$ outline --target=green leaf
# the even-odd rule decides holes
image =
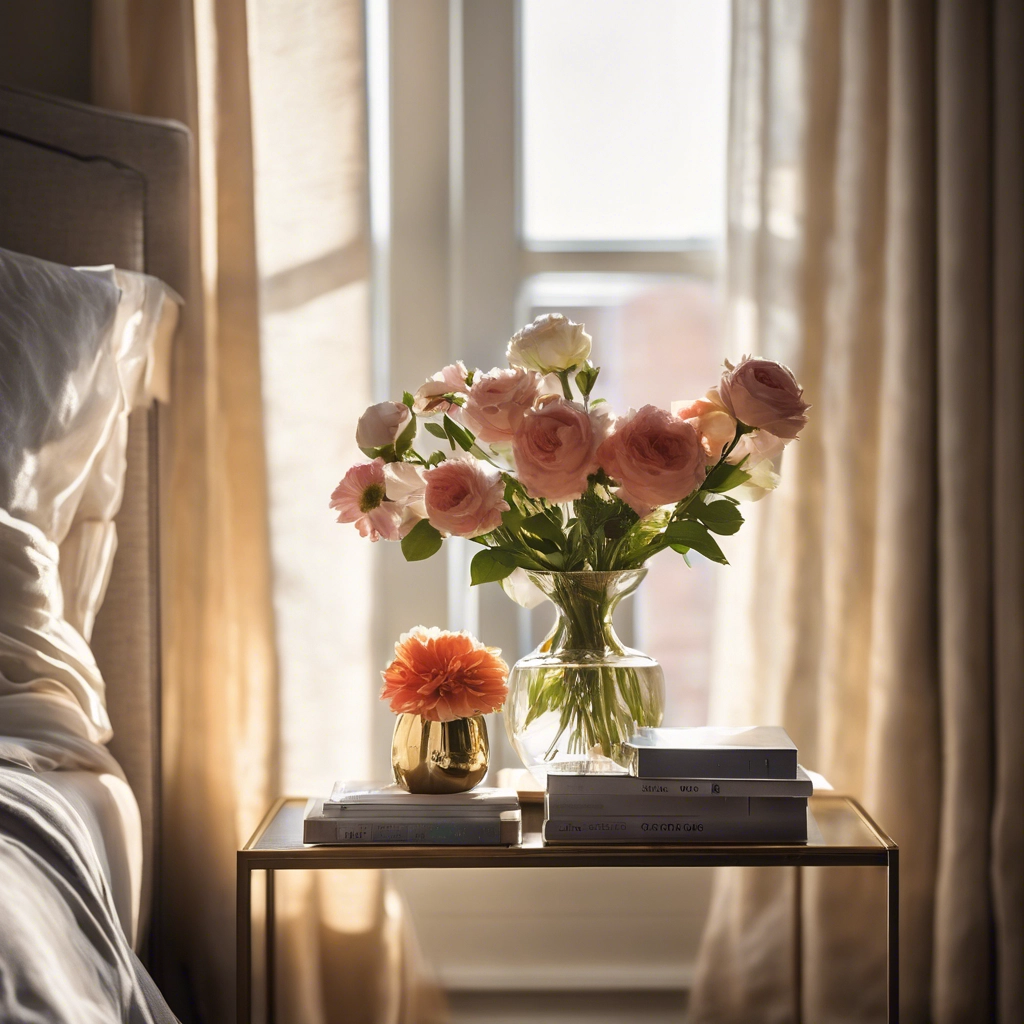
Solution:
[[[390,463],[400,461],[400,457],[397,452],[394,443],[389,445],[373,448],[363,447],[360,449],[369,459],[383,458],[385,462]]]
[[[503,549],[491,548],[485,548],[477,553],[472,559],[470,569],[472,586],[490,582],[500,581],[512,573],[516,567],[516,559],[514,554]]]
[[[407,561],[417,561],[427,559],[437,552],[442,547],[442,538],[438,530],[431,525],[428,520],[423,519],[401,540],[401,548]]]
[[[732,466],[727,463],[723,463],[715,468],[708,476],[705,481],[704,490],[714,492],[722,492],[727,491],[747,481],[751,476],[737,466]]]
[[[432,468],[444,461],[446,457],[443,451],[438,450],[432,453],[426,460],[426,465],[428,468]]]
[[[424,424],[426,430],[432,435],[440,439],[447,439],[447,435],[443,427],[436,423],[428,422]]]
[[[687,510],[687,515],[704,523],[711,532],[723,535],[735,534],[740,528],[744,521],[743,517],[738,508],[731,501],[722,499],[703,502],[694,502]]]
[[[674,545],[670,545],[670,548],[678,553],[683,557],[684,561],[688,567],[692,567],[688,554],[690,549],[684,545]]]
[[[588,359],[583,368],[579,370],[575,377],[575,382],[581,393],[584,397],[589,396],[595,385],[600,372],[601,367],[595,367]]]
[[[396,453],[399,457],[409,450],[414,442],[417,430],[417,417],[412,415],[409,422],[395,442],[395,449]]]
[[[711,560],[723,564],[729,564],[717,543],[703,524],[693,520],[684,520],[670,523],[664,534],[667,543],[675,549],[680,545],[694,550]]]
[[[402,400],[405,405],[412,411],[414,404],[414,398],[413,394],[407,391],[404,391]]]
[[[475,439],[473,435],[454,421],[448,415],[444,415],[443,422],[444,431],[448,438],[453,448],[457,445],[467,452],[473,447]]]
[[[564,541],[564,535],[562,530],[546,513],[539,513],[524,519],[522,523],[522,530],[540,538],[551,541],[559,547]]]

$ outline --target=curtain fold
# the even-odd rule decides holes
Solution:
[[[173,395],[162,430],[164,587],[163,816],[156,977],[183,1021],[227,1022],[234,1019],[235,855],[281,787],[329,786],[334,772],[354,767],[335,752],[347,742],[330,723],[347,722],[355,748],[366,729],[356,713],[347,718],[329,701],[344,690],[292,644],[293,672],[278,673],[274,617],[301,617],[307,593],[289,545],[292,524],[315,531],[332,526],[326,507],[334,466],[347,463],[334,449],[355,432],[332,421],[339,391],[357,393],[370,361],[362,22],[361,2],[279,5],[230,0],[93,0],[93,101],[105,107],[181,120],[193,131],[192,281],[174,359]],[[409,1024],[441,1018],[439,994],[428,984],[401,903],[378,872],[285,873],[278,886],[279,1018],[300,1024],[359,1021]],[[289,374],[302,386],[304,407],[325,410],[311,437],[280,431],[270,439],[270,481],[264,423],[281,426],[276,391],[264,402],[260,362],[270,360],[270,373]],[[351,598],[334,580],[333,593],[342,595],[332,636],[312,638],[329,663],[355,665],[366,627],[366,601]],[[303,493],[290,471],[323,450],[323,479]],[[338,553],[337,570],[366,575],[369,559],[354,551]],[[354,693],[344,711],[357,712],[372,699],[369,675],[364,696]],[[320,37],[329,44],[304,68],[301,54]],[[261,95],[251,87],[272,63],[275,75]],[[269,31],[259,46],[259,18]],[[328,780],[310,778],[310,764]]]
[[[734,0],[728,284],[730,346],[735,356],[751,350],[792,364],[814,405],[807,435],[787,452],[783,488],[754,509],[748,537],[738,541],[724,588],[727,613],[712,695],[712,721],[778,722],[790,729],[804,762],[864,802],[901,846],[901,1001],[904,1020],[941,1022],[1024,1019],[1021,983],[1024,685],[1020,463],[1024,457],[1022,138],[1024,35],[1021,6],[1007,2]],[[790,979],[789,878],[748,869],[719,872],[692,1000],[693,1020],[790,1021],[795,1015]],[[804,1017],[818,1021],[884,1020],[884,891],[879,873],[861,869],[806,870]]]

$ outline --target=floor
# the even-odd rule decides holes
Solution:
[[[686,992],[680,991],[610,992],[448,992],[451,1024],[681,1024],[685,1020]]]

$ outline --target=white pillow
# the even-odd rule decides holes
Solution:
[[[0,249],[0,732],[71,750],[110,739],[110,726],[104,704],[103,683],[87,643],[105,591],[116,546],[114,519],[123,495],[129,412],[156,397],[167,398],[170,345],[181,299],[158,279],[109,267],[73,269]]]

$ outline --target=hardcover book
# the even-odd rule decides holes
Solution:
[[[503,811],[519,811],[519,800],[515,790],[481,787],[468,792],[445,794],[412,794],[396,785],[383,785],[358,782],[337,782],[330,799],[323,801],[322,816],[348,817],[352,815],[380,815],[393,818],[404,817],[459,819],[470,818],[497,818]]]
[[[548,793],[545,800],[546,818],[559,819],[582,817],[597,818],[614,818],[652,815],[709,821],[731,821],[788,819],[807,809],[807,797],[746,797],[634,796],[591,796],[559,795]]]
[[[731,842],[755,843],[762,842],[806,842],[808,833],[806,800],[782,798],[778,801],[791,807],[742,818],[715,818],[704,815],[686,816],[642,815],[596,818],[587,816],[550,818],[544,822],[543,835],[546,843],[686,843]]]
[[[643,778],[768,779],[797,779],[797,749],[783,728],[762,726],[739,728],[708,726],[685,729],[643,728],[623,745],[629,756],[631,774]]]
[[[713,778],[642,778],[630,775],[596,774],[579,775],[549,774],[547,778],[547,793],[553,797],[577,797],[591,799],[611,799],[622,800],[640,796],[670,801],[688,797],[808,797],[812,795],[814,783],[808,773],[798,764],[795,779]]]
[[[388,818],[376,816],[347,816],[343,818],[322,814],[323,800],[310,800],[303,823],[303,842],[310,844],[355,845],[378,844],[437,845],[518,845],[521,841],[521,813],[517,810],[503,811],[485,818],[452,818],[403,816]]]

